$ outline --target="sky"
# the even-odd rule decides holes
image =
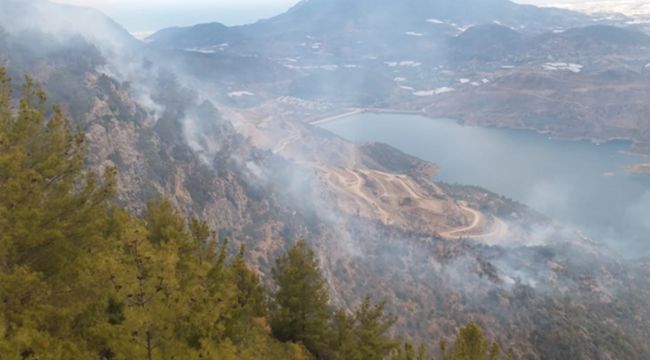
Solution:
[[[235,25],[249,23],[281,13],[299,1],[297,0],[52,0],[56,2],[93,7],[101,10],[135,34],[146,34],[169,26],[186,26],[208,22],[219,22],[229,25]],[[545,4],[561,2],[583,2],[587,0],[514,0],[521,3]]]
[[[162,28],[173,26],[186,26],[208,22],[219,22],[229,25],[235,25],[249,23],[284,12],[299,0],[51,0],[55,2],[93,7],[104,12],[133,33],[153,32]]]

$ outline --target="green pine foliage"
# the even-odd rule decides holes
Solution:
[[[274,308],[270,318],[274,336],[283,341],[301,342],[313,353],[320,357],[324,357],[327,350],[330,337],[330,329],[328,325],[330,316],[329,297],[314,252],[307,246],[305,241],[299,241],[287,254],[279,258],[273,271],[273,276],[278,288],[274,295]]]
[[[391,360],[432,360],[433,358],[429,356],[426,348],[423,343],[416,351],[412,344],[406,342],[394,350],[389,358]]]
[[[12,101],[11,84],[4,69],[0,67],[0,359],[14,360],[81,359],[200,359],[239,360],[271,359],[286,360],[330,359],[335,360],[428,359],[424,346],[416,351],[389,335],[396,318],[386,312],[386,304],[365,298],[354,311],[346,312],[331,307],[326,286],[314,252],[302,240],[278,259],[272,273],[276,291],[270,292],[247,264],[244,247],[234,256],[228,253],[228,241],[220,242],[206,224],[197,219],[186,220],[168,200],[160,199],[150,202],[141,216],[136,216],[115,205],[116,169],[107,168],[101,176],[83,168],[87,150],[84,134],[73,130],[59,107],[48,108],[45,93],[28,77],[18,103]],[[490,360],[498,358],[498,347],[489,348],[477,325],[469,325],[460,331],[458,342],[444,359],[461,360]]]
[[[39,358],[64,358],[67,353],[84,354],[88,349],[79,338],[83,331],[80,327],[90,314],[102,291],[93,280],[95,265],[93,258],[101,253],[106,246],[103,232],[108,220],[108,205],[113,196],[115,185],[115,172],[108,168],[102,182],[95,173],[81,171],[86,152],[83,134],[73,132],[59,108],[52,108],[50,119],[45,118],[45,95],[30,79],[26,79],[21,99],[15,112],[12,108],[10,83],[3,68],[0,72],[0,290],[1,325],[0,352],[6,354],[5,358],[26,358],[38,354]]]
[[[448,351],[444,341],[439,343],[440,357],[434,357],[429,354],[426,347],[422,344],[417,350],[410,343],[406,342],[392,351],[388,359],[393,360],[433,360],[437,359],[446,360],[497,360],[502,358],[501,354],[501,350],[498,344],[494,342],[489,346],[481,328],[476,323],[471,323],[459,329],[457,336],[451,351]],[[509,356],[505,359],[511,359]]]
[[[307,349],[319,359],[373,360],[385,359],[400,343],[386,335],[397,319],[385,312],[385,303],[374,303],[367,296],[352,314],[330,308],[324,280],[319,269],[315,254],[302,239],[285,254],[277,260],[273,273],[277,289],[273,297],[271,324],[274,336],[283,341],[289,341],[304,344]]]
[[[374,303],[367,296],[351,316],[340,312],[335,316],[335,329],[337,329],[337,343],[340,344],[339,353],[341,359],[360,360],[364,359],[373,360],[378,360],[386,358],[389,355],[399,346],[399,341],[393,339],[386,335],[398,318],[387,314],[385,310],[386,302]]]
[[[451,350],[450,354],[444,354],[443,359],[446,360],[498,360],[500,355],[500,346],[495,342],[489,345],[480,327],[474,323],[470,323],[459,330],[455,344]]]
[[[134,216],[114,205],[116,170],[107,168],[103,177],[84,169],[83,165],[87,152],[84,134],[73,131],[59,107],[47,108],[45,95],[31,79],[26,79],[21,99],[18,103],[12,102],[11,85],[4,69],[0,69],[0,359],[307,359],[310,354],[300,345],[278,341],[272,337],[266,318],[266,291],[255,274],[245,264],[242,253],[230,260],[226,243],[219,243],[206,225],[195,219],[187,223],[168,201],[162,199],[151,202],[141,217]]]

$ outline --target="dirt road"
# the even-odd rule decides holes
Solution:
[[[486,230],[489,232],[475,233],[471,233],[485,226],[487,222],[485,216],[478,211],[465,206],[459,206],[462,210],[470,214],[473,218],[472,222],[467,226],[440,234],[446,238],[452,238],[484,239],[499,238],[505,236],[508,232],[508,228],[507,224],[497,217],[492,217],[494,223]]]
[[[473,218],[472,222],[467,226],[449,231],[441,234],[444,237],[448,238],[461,237],[460,234],[470,232],[480,227],[481,223],[483,222],[484,216],[479,212],[473,209],[469,208],[465,206],[459,206],[462,210],[470,214]]]
[[[288,123],[291,129],[288,136],[279,141],[277,145],[273,148],[272,153],[277,154],[283,152],[288,146],[294,143],[302,138],[302,134],[298,128],[294,124]]]

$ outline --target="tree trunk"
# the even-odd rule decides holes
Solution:
[[[152,336],[151,331],[147,331],[146,335],[147,337],[147,359],[149,360],[153,360],[152,353]]]

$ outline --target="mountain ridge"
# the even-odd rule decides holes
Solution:
[[[333,303],[349,310],[362,292],[388,299],[401,318],[396,330],[419,343],[451,336],[459,325],[471,320],[484,324],[516,357],[534,359],[644,358],[647,353],[648,318],[647,297],[649,286],[642,266],[626,261],[522,205],[480,188],[441,184],[430,180],[434,166],[383,145],[353,145],[306,123],[315,116],[342,110],[329,93],[313,95],[314,101],[287,94],[286,89],[299,83],[292,77],[266,77],[272,64],[292,64],[291,76],[306,76],[300,84],[308,89],[312,79],[332,80],[334,71],[342,82],[356,77],[360,84],[384,74],[375,84],[385,88],[355,100],[388,106],[399,102],[392,97],[397,75],[405,78],[403,86],[425,86],[414,81],[430,67],[429,59],[397,57],[355,62],[369,53],[350,50],[349,62],[331,65],[328,44],[313,48],[319,40],[309,40],[309,63],[287,60],[284,50],[258,55],[245,55],[236,47],[198,55],[191,51],[157,50],[139,43],[137,56],[115,59],[111,52],[92,42],[52,44],[60,58],[33,56],[28,45],[47,43],[47,34],[33,35],[41,42],[10,33],[0,52],[15,77],[33,72],[88,133],[91,149],[89,161],[93,169],[115,164],[120,169],[120,185],[126,194],[119,200],[139,211],[148,198],[160,194],[172,199],[185,214],[203,217],[222,237],[247,246],[249,263],[268,281],[271,257],[279,254],[298,238],[307,238],[317,253]],[[479,238],[500,218],[512,228],[513,244],[488,244]],[[550,231],[550,240],[542,245],[529,245],[526,240],[539,230]],[[224,76],[233,68],[252,67],[246,82],[242,75]],[[424,43],[419,37],[398,32],[394,38],[409,40],[409,45]],[[119,71],[119,76],[107,72],[105,63]],[[337,82],[314,84],[340,89]],[[244,55],[254,60],[248,66],[240,61]],[[392,210],[401,216],[385,217],[385,213]],[[500,82],[490,74],[489,84]],[[193,67],[191,75],[179,70]],[[420,77],[431,87],[430,77]],[[192,60],[179,65],[179,58]],[[460,74],[452,73],[454,84]],[[460,235],[448,235],[460,229]]]
[[[268,19],[261,20],[255,23],[231,27],[229,29],[248,38],[265,37],[294,37],[298,34],[302,35],[321,36],[325,34],[332,36],[345,29],[367,31],[379,34],[394,31],[432,31],[443,35],[458,28],[475,24],[483,24],[496,22],[519,28],[524,21],[528,24],[523,30],[536,32],[542,29],[550,29],[570,23],[587,23],[588,17],[567,10],[540,8],[530,5],[520,5],[507,0],[492,0],[488,2],[473,0],[463,0],[459,2],[434,2],[427,0],[408,0],[408,4],[385,1],[380,6],[374,1],[363,0],[347,1],[324,1],[312,0],[300,2],[284,13]],[[151,43],[163,46],[170,46],[161,35],[170,30],[164,29],[146,39]],[[183,28],[175,30],[190,38],[194,36],[190,28]],[[206,39],[202,46],[214,45],[214,41]],[[539,21],[539,24],[530,25],[534,21]],[[435,29],[443,24],[444,29]]]

